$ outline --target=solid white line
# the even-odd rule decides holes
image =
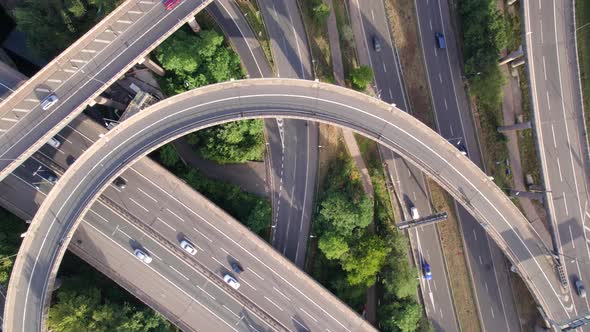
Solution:
[[[310,331],[304,324],[300,322],[296,319],[294,318],[296,317],[291,317],[292,320],[299,325],[304,329],[307,331]]]
[[[167,211],[172,214],[183,222],[185,222],[185,220],[172,211],[170,209],[166,208]]]
[[[268,297],[264,296],[265,299],[272,304],[281,311],[283,311],[283,309],[270,299]]]
[[[202,291],[207,295],[213,299],[214,300],[216,300],[214,296],[213,296],[209,293],[199,286],[197,284],[197,288],[198,288]]]
[[[189,280],[191,280],[183,274],[172,266],[170,264],[169,267],[177,273],[188,281]]]
[[[157,200],[144,191],[140,188],[137,188],[138,190],[139,191],[149,198],[155,202],[159,202]]]
[[[561,182],[563,182],[562,172],[559,159],[556,159],[557,164],[558,168],[559,176]]]
[[[197,229],[193,227],[193,231],[194,230],[210,242],[212,242],[212,240],[203,233]]]
[[[143,209],[147,212],[148,212],[150,211],[132,198],[130,196],[129,199],[131,201]]]
[[[162,219],[158,217],[155,219],[159,221],[168,227],[173,231],[176,232],[176,229],[171,226]]]
[[[264,278],[263,278],[258,274],[255,272],[250,268],[248,268],[248,271],[252,272],[252,273],[262,280],[264,280]]]
[[[304,313],[307,315],[316,322],[318,322],[318,320],[302,308],[300,307],[299,309]]]

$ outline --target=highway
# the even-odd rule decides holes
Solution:
[[[0,181],[37,150],[86,107],[91,101],[185,22],[213,0],[184,1],[168,12],[160,1],[152,0],[127,0],[115,10],[13,93],[0,103]],[[58,102],[47,110],[43,110],[40,103],[52,93],[59,98]]]
[[[362,36],[362,43],[357,43],[360,62],[371,66],[375,75],[375,87],[380,99],[388,103],[396,103],[400,109],[411,112],[407,102],[399,61],[390,32],[383,1],[379,0],[364,1],[361,7],[358,0],[353,0],[352,15],[359,15],[361,19],[361,30],[356,32]],[[420,270],[420,285],[427,315],[437,331],[458,331],[459,327],[452,298],[445,263],[436,226],[428,225],[407,231],[411,242],[413,254],[419,270],[424,262],[429,263],[434,279],[427,281]],[[406,220],[411,218],[409,212],[410,206],[415,206],[422,217],[434,213],[429,199],[429,189],[426,183],[424,173],[390,150],[380,147],[382,156],[392,178],[392,182],[399,193]],[[377,52],[373,46],[373,36],[378,36],[382,46],[381,51]]]
[[[590,228],[585,221],[590,215],[588,208],[588,145],[582,104],[574,30],[573,3],[569,1],[523,1],[525,17],[526,46],[534,120],[534,128],[540,157],[547,204],[555,241],[554,245],[559,253],[569,283],[568,294],[575,304],[571,311],[575,315],[587,314],[590,309],[588,300],[578,296],[574,286],[576,280],[581,279],[587,286],[590,282],[590,256],[588,244],[588,232]]]
[[[437,128],[440,135],[453,144],[462,144],[466,147],[469,157],[475,164],[484,169],[478,138],[474,130],[475,125],[463,84],[461,65],[462,59],[450,15],[450,10],[446,1],[435,1],[430,4],[420,1],[415,1],[421,41]],[[509,271],[501,252],[474,218],[463,208],[456,205],[458,217],[462,233],[471,279],[474,284],[475,298],[482,327],[486,330],[495,331],[521,331],[509,279]],[[447,48],[443,50],[437,48],[434,36],[436,31],[444,34]],[[546,271],[546,273],[555,273],[555,271]]]
[[[87,204],[100,194],[104,186],[122,172],[125,166],[168,140],[219,122],[256,117],[292,117],[310,119],[346,126],[376,139],[412,162],[442,185],[472,213],[511,259],[549,318],[560,320],[567,316],[557,286],[558,282],[550,262],[539,247],[540,242],[521,213],[492,181],[453,146],[413,118],[387,104],[353,91],[317,82],[282,79],[253,79],[211,85],[172,97],[145,110],[116,127],[91,147],[61,179],[42,206],[32,223],[16,260],[14,271],[20,278],[11,281],[7,298],[6,327],[12,331],[30,331],[38,329],[41,305],[45,300],[50,272],[56,267],[70,238],[68,234],[74,229]],[[322,323],[344,327],[360,325],[362,320],[326,291],[262,242],[257,249],[245,248],[233,240],[231,248],[250,257],[266,267],[270,258],[281,264],[294,267],[287,274],[278,274],[275,269],[264,270],[260,276],[277,282],[276,289],[292,291],[318,312],[331,313],[322,318]],[[253,235],[246,230],[239,238],[249,243]],[[235,222],[227,230],[235,232],[245,228]],[[256,253],[269,256],[263,262],[254,258]],[[194,217],[193,213],[185,210],[181,216]],[[222,237],[232,237],[224,232],[214,230]],[[208,223],[202,218],[202,226]]]
[[[305,263],[307,244],[313,211],[313,204],[316,187],[316,177],[318,169],[318,128],[316,123],[278,118],[275,125],[267,120],[267,131],[273,133],[279,132],[279,136],[269,135],[269,149],[272,167],[271,184],[274,188],[273,193],[274,211],[271,243],[280,252],[302,269]],[[311,54],[307,44],[305,31],[296,2],[289,0],[258,0],[265,26],[271,42],[271,49],[277,77],[313,80]]]

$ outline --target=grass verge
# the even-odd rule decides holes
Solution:
[[[415,8],[413,0],[385,0],[385,7],[389,25],[398,53],[402,68],[404,72],[413,73],[410,75],[404,75],[404,81],[407,91],[412,115],[428,126],[436,130],[434,115],[431,105],[430,95],[421,47]]]
[[[468,271],[465,252],[452,198],[440,187],[436,183],[429,179],[428,182],[430,189],[432,202],[436,211],[448,211],[448,219],[437,224],[437,228],[439,235],[447,269],[452,273],[448,273],[452,295],[461,330],[473,332],[481,331],[473,289],[469,271]]]
[[[352,70],[358,67],[358,63],[354,41],[354,34],[350,23],[348,10],[345,3],[345,0],[333,0],[334,11],[339,35],[344,74],[345,80],[347,80]],[[350,82],[345,82],[349,88],[350,86]]]
[[[326,24],[317,22],[313,17],[313,13],[312,11],[314,4],[317,0],[298,0],[299,6],[301,10],[303,21],[310,46],[312,55],[312,64],[316,77],[322,81],[333,83],[334,81],[330,48],[328,33]]]
[[[251,0],[249,1],[237,1],[235,2],[238,6],[245,17],[254,33],[256,34],[257,38],[260,43],[264,53],[271,67],[274,71],[274,64],[271,51],[271,47],[270,42],[261,14],[259,7],[256,0]]]
[[[518,134],[519,149],[520,153],[522,169],[526,180],[527,173],[531,175],[535,184],[541,183],[540,172],[540,163],[536,148],[532,130],[520,130]],[[520,66],[518,69],[520,88],[522,97],[521,104],[524,122],[532,120],[528,81],[524,67]]]
[[[576,19],[576,27],[580,28],[577,32],[577,39],[580,76],[582,89],[582,93],[585,121],[587,130],[590,130],[590,116],[588,112],[590,109],[590,25],[585,25],[590,23],[590,2],[581,0],[575,1]]]

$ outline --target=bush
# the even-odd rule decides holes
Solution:
[[[325,24],[330,13],[330,7],[326,4],[320,1],[320,3],[315,5],[312,9],[313,17],[316,22],[317,23],[322,25]]]
[[[352,70],[350,74],[350,80],[354,89],[361,91],[361,90],[365,90],[372,81],[374,77],[372,70],[369,66],[365,65],[361,65],[361,66]]]
[[[412,332],[417,330],[422,316],[422,310],[420,306],[416,301],[412,299],[385,305],[379,308],[379,321],[381,325],[381,330],[385,332],[393,331]]]
[[[0,208],[0,284],[5,287],[7,286],[13,266],[20,244],[23,241],[20,235],[26,231],[27,227],[24,221],[21,220],[17,217],[4,209]]]

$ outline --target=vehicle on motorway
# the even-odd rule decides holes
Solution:
[[[586,298],[586,291],[584,286],[581,280],[579,279],[577,279],[574,284],[575,286],[576,291],[579,296],[583,298]]]
[[[239,263],[235,262],[232,262],[231,265],[232,269],[235,273],[239,273],[243,272],[243,268],[242,267]]]
[[[59,98],[54,94],[52,94],[48,96],[41,102],[41,106],[43,110],[47,110],[52,106],[59,101]]]
[[[225,274],[223,278],[223,279],[228,285],[237,290],[240,286],[240,284],[235,278],[228,274]]]
[[[123,189],[126,187],[127,183],[125,179],[121,177],[117,177],[113,182],[114,185],[118,188],[122,190]]]
[[[427,262],[423,262],[422,266],[423,270],[424,278],[427,280],[431,280],[432,278],[432,274],[430,266]]]
[[[465,146],[460,142],[456,144],[457,148],[460,152],[462,154],[465,156],[468,156],[467,150]]]
[[[52,137],[48,140],[47,144],[56,149],[57,149],[61,146],[61,142],[54,137]]]
[[[145,252],[140,249],[135,249],[134,251],[134,255],[140,260],[146,264],[148,264],[152,262],[152,258]]]
[[[373,36],[372,40],[373,42],[373,47],[376,52],[380,52],[381,50],[381,46],[379,38],[377,36]]]
[[[411,216],[413,220],[415,220],[419,219],[419,213],[417,207],[413,206],[411,206],[410,209]]]
[[[444,35],[441,33],[436,31],[435,36],[438,48],[440,49],[444,49],[446,48],[446,44]]]
[[[182,240],[180,243],[181,248],[191,255],[195,255],[197,251],[193,244],[192,244],[186,240]]]
[[[169,10],[170,10],[177,6],[182,0],[165,0],[164,4],[166,9]]]

